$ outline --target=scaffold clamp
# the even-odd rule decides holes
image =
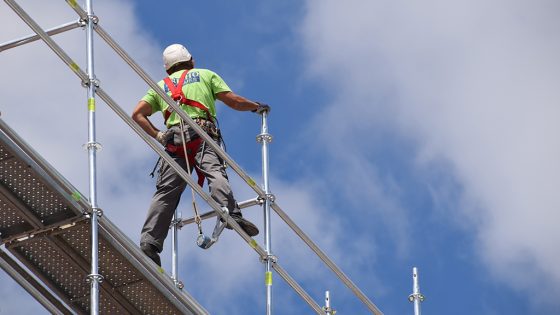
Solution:
[[[271,203],[274,203],[276,198],[274,194],[268,193],[267,195],[266,193],[264,197],[259,196],[257,199],[258,203],[259,204],[261,205],[264,204],[265,200],[267,200]]]
[[[425,296],[423,294],[419,293],[414,293],[416,294],[410,294],[408,298],[408,299],[410,302],[414,302],[416,300],[423,302],[425,300]]]
[[[99,17],[95,15],[88,15],[84,18],[81,18],[79,21],[81,25],[81,26],[85,27],[87,24],[89,19],[90,20],[91,20],[95,27],[99,22]]]
[[[104,279],[104,277],[102,275],[98,274],[88,274],[86,278],[86,283],[92,283],[94,281],[98,281],[96,282],[102,283]]]
[[[85,149],[84,150],[90,151],[88,150],[92,149],[97,151],[101,151],[103,148],[103,147],[100,142],[89,142],[81,146]]]
[[[277,256],[271,254],[267,254],[269,255],[261,256],[260,259],[261,263],[267,263],[269,260],[272,263],[276,264],[278,260]]]
[[[273,139],[273,138],[271,134],[266,133],[262,133],[262,134],[257,135],[256,139],[258,143],[264,143],[262,142],[271,143]]]
[[[99,88],[100,84],[100,81],[96,78],[91,79],[83,80],[81,83],[82,87],[86,88],[90,86],[91,85],[97,88]]]
[[[98,217],[102,217],[103,215],[103,210],[100,208],[91,208],[87,210],[89,211],[84,212],[84,215],[88,216],[86,217],[91,217],[91,216],[94,212]]]

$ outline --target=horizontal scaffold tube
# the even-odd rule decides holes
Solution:
[[[238,206],[241,210],[242,209],[255,205],[260,204],[262,204],[262,200],[259,198],[254,198],[249,200],[241,202],[238,202]],[[205,220],[216,216],[217,215],[215,211],[209,211],[199,216],[201,220]],[[191,218],[185,219],[179,222],[178,225],[180,228],[186,225],[190,224],[195,223],[195,219],[196,218],[192,217]]]
[[[0,44],[0,52],[6,50],[20,46],[40,39],[39,35],[34,34],[30,35],[11,41]],[[58,34],[83,26],[83,24],[79,20],[74,22],[70,22],[54,28],[44,31],[50,36]]]

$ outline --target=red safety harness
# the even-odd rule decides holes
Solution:
[[[176,86],[168,76],[164,80],[165,84],[171,92],[171,96],[175,101],[179,101],[181,104],[198,108],[205,112],[208,120],[212,121],[212,116],[209,111],[208,108],[201,103],[187,98],[183,92],[182,88],[187,74],[190,70],[185,70],[182,74]],[[195,165],[195,156],[203,142],[203,138],[198,138],[188,142],[184,145],[187,153],[188,162],[191,166]],[[177,146],[172,143],[168,143],[166,146],[167,151],[181,157],[185,157],[183,146]],[[199,186],[203,186],[205,175],[197,168],[195,168],[197,173]],[[166,124],[172,112],[167,108],[164,113],[164,119]]]

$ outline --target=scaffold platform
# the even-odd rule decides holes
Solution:
[[[0,120],[0,267],[33,296],[53,314],[90,314],[90,285],[91,245],[90,220],[92,210],[88,200],[16,134],[5,122]],[[168,275],[145,256],[136,245],[104,215],[99,218],[99,273],[104,276],[100,286],[100,314],[209,314],[206,310],[184,290],[179,289]]]

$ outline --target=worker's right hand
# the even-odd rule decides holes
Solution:
[[[173,136],[174,132],[171,130],[166,130],[165,132],[159,131],[158,132],[156,136],[156,140],[164,146],[166,146],[169,140]]]
[[[253,112],[255,112],[260,115],[261,114],[265,112],[269,114],[271,109],[269,105],[263,103],[257,102],[258,106]]]

